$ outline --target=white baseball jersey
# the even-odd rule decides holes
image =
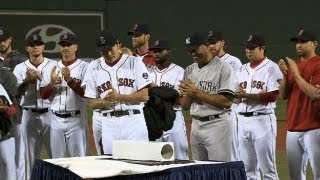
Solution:
[[[150,72],[150,76],[153,82],[156,86],[164,86],[169,88],[173,88],[177,90],[178,92],[180,82],[183,78],[184,73],[184,69],[181,67],[173,63],[171,63],[167,68],[160,70],[159,70],[157,66],[153,66],[147,70],[151,71]],[[175,105],[174,108],[176,110],[181,110],[181,106],[179,105]]]
[[[187,67],[184,74],[184,80],[189,79],[195,82],[196,87],[210,94],[227,93],[234,95],[235,87],[235,81],[234,72],[229,64],[225,63],[218,57],[214,57],[208,64],[201,68],[199,68],[198,64],[194,63]],[[226,109],[216,107],[204,102],[194,100],[191,106],[190,111],[191,115],[203,117],[222,113],[226,111]]]
[[[59,72],[59,81],[60,83],[56,89],[54,93],[55,93],[52,100],[51,101],[51,106],[50,108],[54,111],[70,111],[75,110],[84,109],[86,105],[86,102],[84,98],[80,96],[69,87],[62,74],[62,68],[66,67],[63,65],[62,61],[60,61],[56,63],[56,67],[57,65],[56,71]],[[81,83],[84,78],[88,65],[88,63],[78,58],[75,62],[68,66],[70,70],[70,77],[72,77],[74,81],[79,82]],[[41,87],[45,87],[46,86],[50,83],[51,77],[51,71],[46,71],[45,73],[44,71],[43,79],[41,83]]]
[[[239,71],[238,70],[242,65],[242,64],[240,60],[240,59],[227,53],[226,53],[221,57],[219,58],[224,62],[229,63],[232,67],[234,71],[235,72]]]
[[[254,68],[250,68],[250,63],[242,65],[236,75],[237,79],[237,92],[241,86],[241,88],[246,90],[247,93],[257,94],[265,92],[269,92],[279,90],[280,83],[282,78],[282,74],[280,70],[278,65],[269,59],[265,59],[261,64]],[[253,112],[270,113],[274,113],[274,109],[276,106],[276,102],[270,102],[262,103],[259,101],[251,100],[243,98],[240,103],[238,108],[238,112]]]
[[[49,100],[44,100],[40,97],[39,93],[41,81],[37,80],[36,82],[29,84],[29,86],[25,94],[22,98],[20,104],[20,105],[24,107],[43,108],[51,106]],[[27,60],[21,63],[16,66],[13,72],[15,75],[17,79],[18,85],[19,85],[23,82],[26,77],[26,76],[27,69],[33,69],[39,71],[43,74],[46,72],[51,72],[51,69],[56,65],[56,61],[46,58],[44,58],[44,60],[40,65],[36,67],[32,64],[31,64],[30,60]]]
[[[103,57],[93,62],[93,70],[95,73],[89,77],[89,79],[86,84],[85,97],[98,99],[103,98],[104,94],[111,90],[111,86],[117,90],[119,94],[131,94],[145,87],[151,83],[148,71],[143,62],[136,59],[136,57],[123,54],[119,61],[115,65],[111,67],[107,65]],[[139,102],[115,102],[105,108],[108,110],[121,110],[142,109],[145,103]]]

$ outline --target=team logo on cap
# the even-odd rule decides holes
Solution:
[[[138,26],[138,24],[135,24],[133,28],[134,31],[137,30]]]
[[[299,36],[302,35],[304,30],[302,30],[304,29],[300,30],[298,34]]]
[[[33,35],[33,39],[34,41],[38,40],[38,36],[37,35]]]
[[[67,39],[68,38],[68,34],[67,33],[63,35],[62,39]]]
[[[190,37],[186,38],[186,42],[184,43],[189,44],[190,44],[190,38],[188,38]]]
[[[209,31],[208,33],[208,37],[210,37],[214,36],[213,31]]]
[[[247,41],[251,41],[253,37],[252,35],[249,35],[248,39],[247,40]]]
[[[0,30],[0,35],[1,37],[4,33],[3,30]]]
[[[105,38],[102,36],[98,39],[100,39],[100,44],[103,44],[101,45],[106,44]]]
[[[142,76],[144,79],[148,79],[148,73],[143,73]]]

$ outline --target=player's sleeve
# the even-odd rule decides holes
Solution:
[[[184,70],[183,69],[179,67],[178,69],[177,67],[177,73],[176,71],[177,75],[176,82],[175,81],[174,89],[178,91],[179,91],[179,89],[180,81],[183,80],[184,74]]]
[[[310,83],[315,86],[315,85],[319,85],[320,83],[320,63],[319,63],[314,66],[316,66],[314,71],[313,72],[311,76],[310,80],[309,84]]]
[[[136,59],[135,58],[134,71],[135,80],[137,83],[137,90],[139,90],[151,84],[152,82],[151,77],[148,70],[147,69],[143,62]]]
[[[15,67],[13,72],[16,77],[18,85],[20,85],[23,81],[24,80],[23,69],[24,64],[20,63],[22,64],[19,64]]]
[[[270,77],[267,85],[267,92],[275,91],[279,90],[280,85],[282,81],[283,75],[281,72],[281,71],[278,65],[274,63],[272,67],[269,69],[269,73]]]
[[[91,74],[87,74],[89,75],[83,78],[86,78],[85,82],[86,87],[85,89],[84,96],[88,98],[99,98],[97,91],[97,84],[96,79],[98,78],[96,73]],[[97,68],[92,66],[92,72],[98,71],[97,70]],[[88,71],[88,73],[92,73],[91,72]]]
[[[235,96],[235,78],[234,71],[231,66],[232,65],[226,64],[228,63],[223,63],[221,71],[220,80],[220,87],[218,91],[219,94],[221,94]]]
[[[191,64],[190,66],[189,66],[185,69],[183,77],[183,81],[185,81],[189,79],[191,80],[192,68]]]
[[[83,79],[81,84],[81,88],[82,87],[86,86],[88,79],[89,81],[90,76],[94,76],[95,71],[93,71],[93,67],[94,67],[96,61],[91,61],[87,66],[87,68],[84,74]]]

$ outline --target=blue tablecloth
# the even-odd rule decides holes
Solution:
[[[235,162],[231,162],[215,164],[203,164],[186,166],[174,168],[167,169],[162,171],[149,173],[119,176],[109,177],[103,179],[117,180],[122,179],[127,180],[131,180],[135,179],[140,180],[195,180],[246,180],[246,174],[243,162],[241,161],[237,161]],[[82,179],[81,177],[67,169],[50,163],[45,161],[40,160],[36,160],[32,173],[31,179],[34,180],[75,180]]]

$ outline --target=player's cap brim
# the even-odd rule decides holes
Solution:
[[[97,50],[98,51],[111,50],[114,45],[105,45],[100,47],[97,47],[96,51]]]

